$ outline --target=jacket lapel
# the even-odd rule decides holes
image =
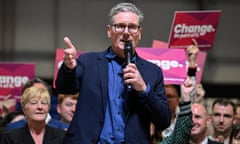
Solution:
[[[102,97],[103,105],[102,110],[104,114],[105,112],[106,106],[106,102],[108,95],[108,62],[106,57],[105,59],[105,57],[107,53],[107,51],[103,51],[105,52],[100,53],[99,57],[97,59],[97,66],[99,70],[99,72],[100,84],[101,93]]]
[[[34,144],[34,141],[31,135],[28,127],[26,123],[26,125],[20,129],[22,129],[22,135],[21,133],[22,138],[21,136],[21,141],[19,141],[19,144]]]

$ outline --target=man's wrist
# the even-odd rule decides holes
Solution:
[[[197,66],[189,66],[188,69],[188,73],[187,71],[188,76],[196,76]]]

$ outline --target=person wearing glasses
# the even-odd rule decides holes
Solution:
[[[104,52],[95,52],[85,53],[76,58],[76,49],[68,37],[63,38],[67,46],[64,52],[63,63],[58,72],[56,83],[56,89],[58,93],[74,94],[79,92],[80,94],[72,121],[66,133],[63,144],[88,144],[93,143],[97,144],[146,143],[151,143],[151,139],[149,131],[150,122],[154,123],[156,128],[162,130],[169,126],[171,118],[171,112],[165,94],[163,75],[161,70],[158,66],[139,57],[135,50],[142,36],[142,25],[144,17],[142,12],[133,4],[124,2],[116,5],[109,11],[109,23],[107,26],[107,35],[112,44]],[[133,51],[131,59],[131,63],[126,63],[125,58],[124,49],[126,43],[131,43]]]

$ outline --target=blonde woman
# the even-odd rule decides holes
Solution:
[[[21,105],[25,116],[27,120],[27,122],[25,126],[21,128],[15,129],[5,133],[2,138],[1,144],[5,144],[45,144],[43,143],[52,144],[62,144],[63,138],[65,134],[63,130],[55,128],[50,127],[46,125],[45,121],[50,108],[50,96],[48,90],[43,88],[33,86],[31,87],[30,87],[25,90],[21,99]]]

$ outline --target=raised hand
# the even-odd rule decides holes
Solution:
[[[77,52],[76,49],[69,38],[68,37],[64,37],[64,41],[67,46],[68,47],[64,49],[64,55],[63,57],[64,63],[69,69],[73,69],[75,68],[77,64],[76,60],[77,56]]]
[[[196,40],[194,38],[192,41],[192,45],[188,47],[187,46],[186,52],[189,64],[189,66],[195,66],[196,62],[197,55],[199,51],[198,45]]]
[[[193,81],[189,78],[188,78],[183,82],[185,83],[181,85],[181,96],[180,101],[181,103],[185,102],[189,102],[191,98],[191,92],[193,91],[194,87]]]

